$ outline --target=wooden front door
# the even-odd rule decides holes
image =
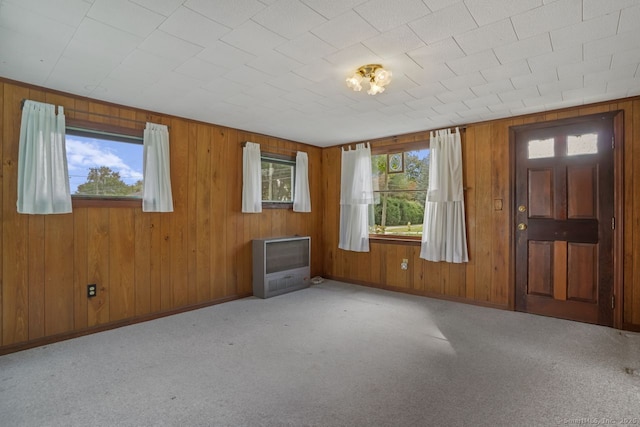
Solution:
[[[613,322],[613,241],[614,213],[613,133],[613,116],[597,115],[571,120],[515,128],[515,246],[516,310],[543,315],[611,326]]]

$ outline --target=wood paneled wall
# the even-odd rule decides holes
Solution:
[[[514,309],[514,280],[512,276],[513,252],[511,214],[512,206],[509,127],[516,125],[592,114],[605,111],[624,110],[624,140],[619,152],[619,165],[623,167],[621,189],[624,200],[624,220],[619,222],[623,227],[623,253],[616,258],[622,263],[623,289],[622,301],[623,309],[617,327],[640,330],[640,174],[640,98],[630,98],[618,101],[469,125],[462,136],[464,193],[470,262],[465,264],[432,263],[419,258],[420,249],[418,245],[394,244],[387,242],[372,241],[370,253],[349,252],[338,249],[341,151],[339,147],[324,148],[322,161],[324,225],[324,274],[330,277],[371,286],[507,309]],[[429,138],[425,132],[372,141],[373,146],[394,144]],[[403,271],[400,267],[403,258],[409,259],[409,268]]]
[[[621,327],[640,330],[640,239],[636,238],[640,230],[640,176],[640,98],[469,125],[463,135],[463,167],[470,262],[466,264],[431,263],[419,258],[419,246],[373,242],[369,254],[338,250],[339,211],[340,147],[320,148],[233,129],[89,100],[0,79],[0,139],[2,237],[0,244],[0,352],[148,318],[245,296],[251,294],[251,239],[263,237],[298,234],[312,236],[312,273],[377,287],[513,310],[512,246],[509,126],[617,110],[624,110],[624,143],[619,157],[624,169],[621,193],[624,197],[623,250],[618,258],[622,265],[623,285]],[[17,163],[22,98],[64,105],[69,117],[133,127],[131,119],[170,125],[172,182],[175,208],[173,213],[143,213],[140,207],[74,207],[73,214],[44,216],[16,214]],[[279,209],[264,210],[262,214],[241,214],[240,207],[242,148],[243,141],[253,141],[285,151],[302,150],[308,152],[313,213],[305,214]],[[427,131],[374,142],[381,145],[413,141],[427,137]],[[98,283],[98,297],[89,300],[85,294],[87,283]],[[70,112],[70,109],[109,115],[123,120]],[[403,258],[409,259],[409,270],[399,268]]]
[[[0,245],[0,351],[99,329],[244,296],[252,294],[251,240],[255,238],[290,235],[310,235],[312,239],[312,275],[320,275],[323,269],[320,148],[218,126],[106,104],[0,79],[0,154],[2,182],[0,186],[2,233]],[[174,213],[143,213],[140,207],[74,207],[72,215],[21,215],[16,212],[17,167],[22,98],[65,106],[66,116],[127,127],[144,126],[125,119],[162,123],[170,126],[171,167],[174,207]],[[291,210],[267,209],[260,214],[241,214],[242,146],[243,141],[252,141],[293,154],[295,149],[308,152],[313,213],[296,213]],[[85,295],[88,283],[98,284],[98,296],[90,299]],[[74,112],[70,109],[108,115],[116,119]]]

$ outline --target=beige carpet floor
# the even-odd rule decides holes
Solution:
[[[0,357],[0,426],[517,426],[532,426],[640,423],[640,335],[598,326],[395,293],[327,280],[310,288],[265,300],[253,297],[45,346]]]

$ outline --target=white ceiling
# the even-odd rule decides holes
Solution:
[[[640,95],[640,0],[79,0],[0,0],[0,73],[2,77],[92,98],[322,146],[439,128],[619,98]],[[361,65],[378,62],[393,72],[393,79],[384,93],[372,96],[346,88],[345,79]]]

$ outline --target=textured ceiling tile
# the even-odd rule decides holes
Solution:
[[[413,31],[407,26],[402,26],[390,31],[388,31],[363,42],[363,44],[376,54],[382,58],[386,58],[396,56],[398,52],[404,52],[414,50],[419,48],[425,46],[421,39],[417,37]]]
[[[618,11],[619,10],[638,5],[638,0],[617,0],[613,1],[593,0],[583,0],[583,8],[584,20],[588,20],[594,17]]]
[[[528,57],[540,55],[552,51],[550,40],[548,33],[546,33],[531,38],[495,48],[494,50],[501,64],[503,64],[528,58]]]
[[[632,49],[614,54],[612,59],[611,68],[632,63],[636,64],[640,63],[640,46],[636,49]]]
[[[366,2],[368,0],[303,0],[301,1],[310,7],[320,14],[329,19],[334,18],[350,10],[354,7]]]
[[[340,68],[346,73],[353,73],[359,66],[370,63],[377,63],[382,62],[382,59],[361,43],[359,43],[340,50],[325,57],[326,60]]]
[[[43,44],[41,39],[30,38],[4,28],[0,26],[0,52],[2,52],[0,59],[0,75],[12,79],[31,82],[35,84],[43,84],[56,62],[62,49],[51,49],[49,45]]]
[[[213,20],[219,23],[233,28],[240,25],[265,8],[265,5],[256,0],[187,0],[184,4],[184,6]]]
[[[462,101],[471,109],[480,108],[484,106],[494,105],[502,102],[496,93],[492,93],[477,97],[471,97],[468,99]]]
[[[467,32],[456,36],[455,40],[466,54],[472,54],[487,49],[487,46],[495,47],[517,41],[517,37],[510,20],[506,19]]]
[[[405,24],[430,13],[430,11],[421,0],[408,0],[400,1],[378,0],[371,0],[355,8],[355,11],[377,29],[382,32],[390,30]]]
[[[66,25],[77,26],[84,18],[91,6],[89,2],[81,0],[69,0],[62,2],[31,0],[19,0],[14,2],[6,1],[0,7],[4,8],[12,6],[11,3],[14,3],[24,9],[36,13],[42,17],[46,17],[52,20]],[[55,28],[49,26],[42,28],[50,31]],[[5,13],[4,9],[0,15]]]
[[[300,62],[305,63],[324,57],[336,51],[336,48],[327,43],[311,33],[306,33],[298,37],[277,47],[276,50],[281,53]]]
[[[269,75],[249,66],[244,65],[232,69],[232,70],[224,74],[222,77],[231,81],[245,85],[249,87],[261,84],[267,81],[270,77]]]
[[[243,24],[224,36],[221,40],[233,46],[256,55],[260,55],[286,42],[285,38],[272,32],[258,24],[252,21],[248,21]]]
[[[457,3],[446,8],[425,16],[408,24],[424,42],[428,44],[450,37],[458,35],[478,27],[476,23],[463,3]]]
[[[146,37],[164,21],[165,17],[126,0],[96,0],[87,15],[96,20],[119,29],[141,37]]]
[[[342,81],[342,74],[336,71],[332,65],[323,59],[319,59],[308,64],[297,68],[293,72],[313,82],[321,82],[327,79],[328,76],[335,76],[337,81]]]
[[[519,39],[525,39],[576,23],[581,22],[582,16],[582,0],[565,0],[549,4],[512,17],[511,19]]]
[[[170,71],[177,67],[181,62],[177,60],[159,56],[136,48],[122,63],[123,66],[143,71],[158,73],[165,71]]]
[[[452,91],[447,91],[435,96],[443,103],[451,103],[455,102],[464,101],[475,97],[475,94],[467,87]],[[465,109],[469,108],[465,104]]]
[[[302,66],[301,63],[276,52],[274,52],[264,56],[260,56],[248,62],[247,65],[268,74],[275,76],[291,71]]]
[[[427,84],[423,84],[419,85],[414,88],[408,89],[406,92],[412,96],[417,99],[428,97],[434,97],[438,95],[447,91],[447,90],[439,81]]]
[[[519,14],[543,5],[542,0],[466,0],[465,3],[470,12],[477,23],[482,26],[494,22],[502,20],[513,15]]]
[[[325,22],[325,18],[304,4],[297,0],[280,0],[255,15],[252,19],[272,31],[288,39],[292,39]]]
[[[225,67],[230,68],[244,64],[256,57],[256,56],[223,42],[217,42],[200,52],[197,56],[202,59],[208,62]]]
[[[76,31],[73,41],[79,44],[87,47],[87,50],[92,50],[98,55],[105,51],[109,55],[120,56],[122,59],[136,48],[136,46],[144,39],[124,31],[116,29],[110,26],[92,19],[84,19]]]
[[[497,81],[476,85],[471,86],[471,90],[479,97],[505,92],[514,89],[513,83],[509,80],[497,80]]]
[[[568,79],[562,79],[556,82],[542,84],[538,85],[538,89],[540,93],[540,95],[545,96],[561,92],[568,90],[578,89],[583,87],[583,79],[570,78]]]
[[[463,57],[464,53],[452,37],[442,40],[414,50],[409,51],[408,54],[414,61],[424,67],[428,67],[435,62],[440,63]]]
[[[583,55],[582,50],[582,46],[575,45],[568,48],[560,50],[556,50],[540,55],[529,57],[527,61],[533,72],[536,72],[545,69],[558,67],[562,65],[569,64],[582,61]]]
[[[604,56],[628,50],[637,49],[640,45],[640,37],[634,32],[625,32],[614,36],[589,42],[584,44],[584,58],[585,60],[604,55]]]
[[[445,63],[458,75],[463,75],[494,67],[500,65],[492,49],[483,51],[457,59],[452,60]]]
[[[618,28],[618,14],[611,14],[595,18],[591,20],[579,23],[550,32],[551,39],[554,50],[563,49],[573,45],[579,45],[586,42],[615,35]]]
[[[431,67],[424,68],[407,71],[405,71],[405,75],[419,85],[428,85],[435,82],[455,78],[455,73],[445,64],[434,63]]]
[[[208,82],[229,71],[229,70],[221,66],[213,64],[196,57],[192,57],[183,63],[175,69],[176,72],[204,82]]]
[[[175,36],[195,44],[206,47],[211,45],[217,41],[222,36],[231,31],[231,29],[185,7],[180,7],[160,25],[160,29]]]
[[[640,4],[638,6],[622,10],[620,15],[619,32],[633,31],[638,32],[640,29],[638,24],[640,21]]]
[[[460,0],[423,0],[423,1],[429,8],[432,12],[434,12],[443,9],[452,5],[456,3],[460,3],[462,1]]]
[[[618,80],[629,79],[634,78],[637,68],[636,64],[629,64],[612,69],[608,69],[593,73],[587,73],[584,77],[584,86],[591,86],[598,83],[606,83]]]
[[[185,0],[130,0],[130,1],[146,8],[160,14],[164,16],[168,16],[175,12],[182,4]]]
[[[551,83],[559,80],[558,76],[558,72],[553,68],[550,68],[529,74],[512,77],[511,80],[513,84],[516,89],[521,89],[534,86],[541,84]]]
[[[146,51],[155,55],[182,62],[202,51],[202,47],[178,38],[162,31],[154,31],[151,35],[144,40],[138,47],[140,49]]]
[[[57,42],[66,44],[72,38],[74,31],[74,27],[70,24],[62,24],[57,21],[35,11],[27,9],[19,5],[0,3],[0,27],[14,31],[27,37],[36,38],[41,38],[48,43]]]
[[[479,72],[475,72],[477,73],[468,74],[456,77],[441,81],[441,82],[446,88],[450,90],[454,90],[461,89],[465,87],[471,87],[478,86],[486,82],[483,76]]]
[[[522,89],[518,89],[512,90],[505,92],[499,93],[498,95],[503,102],[510,102],[515,101],[526,98],[531,98],[535,97],[540,96],[540,92],[538,92],[538,88],[534,86],[535,87],[529,87]]]
[[[597,73],[603,71],[610,70],[612,55],[602,56],[588,60],[570,64],[559,66],[557,72],[560,79],[566,79],[570,78],[581,77],[586,74]]]
[[[485,78],[489,82],[500,80],[507,80],[514,77],[530,74],[531,70],[526,60],[522,59],[522,60],[517,61],[495,67],[482,70],[481,73]]]
[[[310,31],[320,38],[330,44],[340,49],[342,49],[359,42],[361,40],[369,38],[378,34],[378,31],[354,12],[351,11],[332,19],[316,28]]]

